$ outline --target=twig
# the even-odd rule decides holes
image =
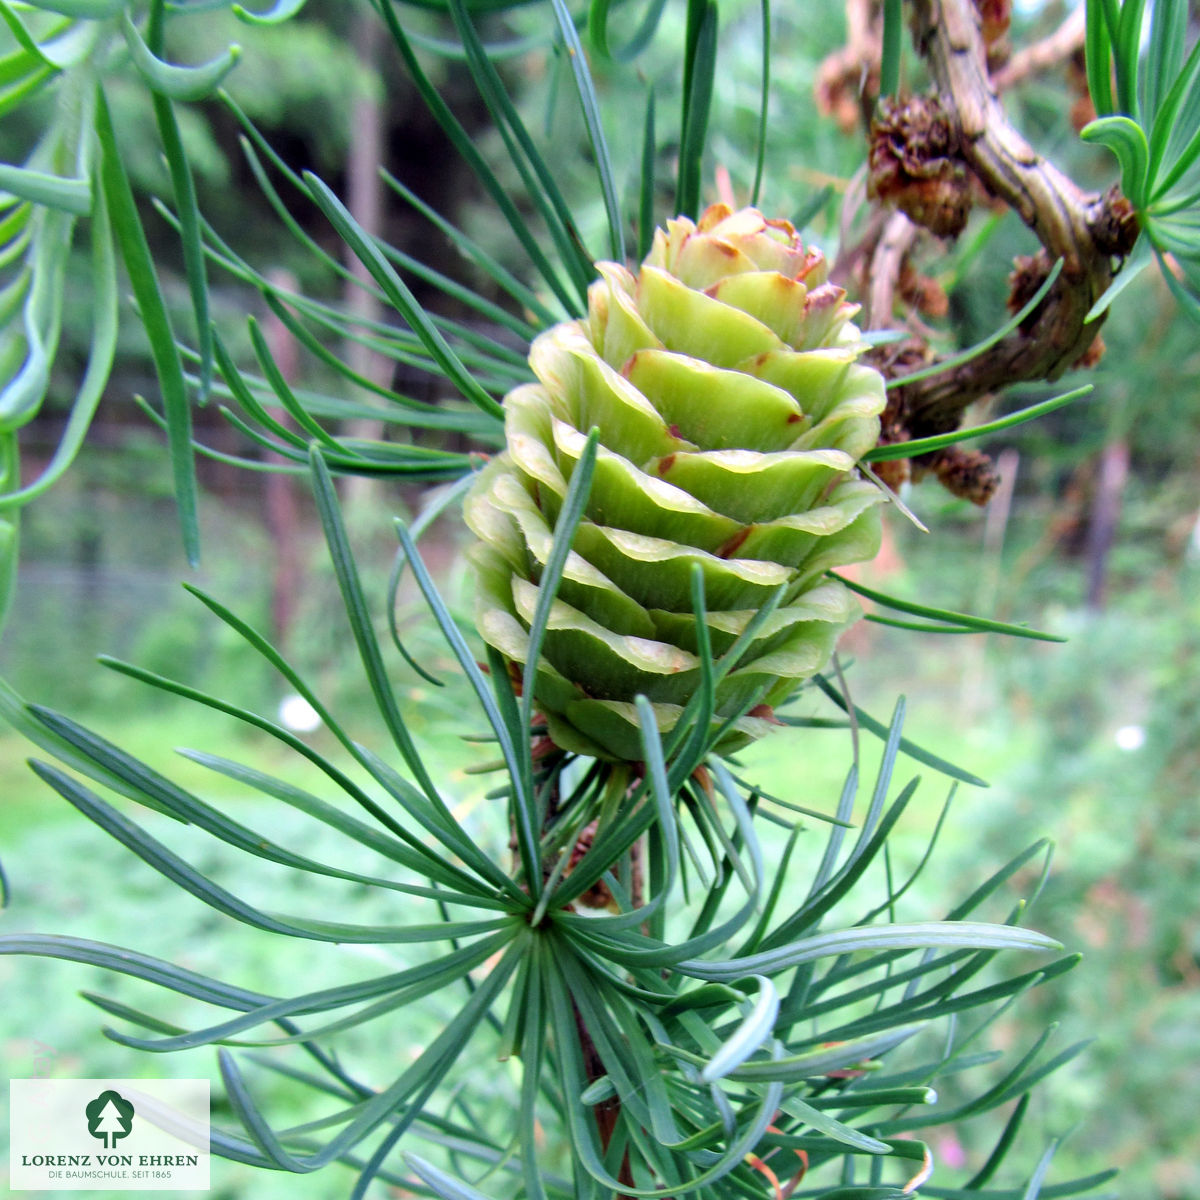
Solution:
[[[1079,4],[1054,32],[1043,39],[1013,54],[1012,58],[992,75],[992,82],[998,93],[1007,90],[1033,75],[1039,74],[1081,50],[1084,45],[1086,22],[1084,4]]]
[[[971,0],[913,0],[916,46],[928,63],[942,105],[957,129],[962,159],[989,193],[1011,206],[1042,243],[1049,264],[1061,258],[1064,264],[1059,280],[1039,310],[1024,327],[966,364],[898,389],[907,428],[914,437],[955,429],[965,408],[977,398],[1015,381],[1057,378],[1086,352],[1101,322],[1085,323],[1087,314],[1113,278],[1113,260],[1127,254],[1136,235],[1124,200],[1113,192],[1103,198],[1086,194],[1052,163],[1038,155],[1008,121],[987,73],[986,56],[977,14]]]
[[[881,5],[875,0],[846,0],[847,44],[824,59],[818,69],[814,89],[819,111],[834,118],[844,131],[849,132],[858,124],[869,124],[871,110],[878,92],[878,80],[882,50]]]
[[[895,327],[894,303],[904,261],[920,234],[920,229],[901,211],[890,214],[871,256],[866,298],[864,327],[871,329],[885,329]]]

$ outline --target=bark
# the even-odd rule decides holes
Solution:
[[[346,200],[349,211],[368,236],[380,236],[383,231],[383,185],[377,168],[385,159],[383,102],[378,88],[363,89],[354,101],[350,147],[347,161]],[[387,358],[355,341],[346,341],[345,359],[350,369],[382,386],[390,383],[392,363]],[[359,61],[375,70],[379,64],[381,43],[375,17],[366,6],[357,13],[351,31],[353,45]],[[386,315],[375,294],[349,282],[344,293],[349,315],[361,321],[380,321]],[[376,482],[365,476],[351,476],[345,481],[343,497],[348,509],[366,505]],[[365,417],[349,421],[345,433],[348,437],[372,441],[384,440],[385,428],[383,422]],[[355,279],[364,285],[372,282],[368,270],[352,253],[346,262]]]
[[[1129,468],[1129,446],[1125,440],[1117,440],[1108,444],[1102,452],[1091,509],[1087,543],[1088,583],[1087,606],[1094,612],[1102,611],[1105,606],[1107,587],[1109,556],[1114,542],[1121,509],[1121,500]]]
[[[993,73],[992,79],[997,91],[1007,90],[1027,78],[1055,66],[1083,49],[1086,22],[1084,5],[1078,5],[1052,34],[1014,54],[1005,65]]]
[[[914,32],[918,50],[928,63],[940,104],[957,130],[960,157],[989,195],[1011,206],[1042,243],[1044,271],[1061,258],[1063,268],[1051,292],[1023,327],[968,363],[897,390],[905,425],[913,438],[957,428],[964,409],[977,398],[1013,382],[1055,379],[1080,359],[1092,344],[1102,322],[1085,320],[1090,309],[1112,281],[1115,263],[1132,248],[1137,229],[1128,205],[1116,192],[1102,197],[1086,193],[1052,163],[1036,153],[1008,121],[987,71],[986,51],[972,0],[913,0]]]

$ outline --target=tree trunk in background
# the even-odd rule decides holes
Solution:
[[[1108,444],[1102,452],[1090,516],[1087,545],[1088,580],[1087,607],[1094,612],[1102,611],[1105,605],[1109,559],[1121,510],[1121,496],[1127,478],[1129,463],[1129,448],[1126,440],[1118,439]]]
[[[383,94],[382,85],[363,90],[355,99],[346,178],[346,205],[356,221],[370,237],[382,233],[383,187],[377,169],[385,160],[383,125]],[[375,72],[379,59],[380,32],[374,13],[364,5],[354,15],[351,38],[360,63]],[[345,361],[354,371],[376,383],[386,386],[390,381],[392,364],[387,358],[351,340],[346,347]],[[374,295],[349,282],[344,295],[350,316],[364,320],[380,320],[384,311]],[[345,480],[344,499],[348,509],[355,509],[367,503],[375,481],[368,478],[351,476]],[[381,421],[364,418],[349,422],[345,432],[349,437],[381,440],[385,431]],[[357,281],[370,282],[369,272],[355,256],[348,252],[348,266]]]
[[[1001,482],[986,509],[978,583],[972,610],[982,616],[995,617],[997,609],[1003,572],[1003,550],[1020,462],[1019,452],[1007,447],[997,458],[996,470]],[[984,637],[964,637],[962,649],[962,708],[968,721],[976,721],[992,698],[985,694],[985,684],[988,679],[985,660],[989,641]]]

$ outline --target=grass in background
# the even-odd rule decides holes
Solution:
[[[1194,681],[1200,674],[1195,568],[1121,589],[1105,616],[1086,616],[1074,603],[1079,567],[1059,561],[1057,592],[1035,575],[1037,604],[1004,594],[1005,615],[1072,636],[1066,647],[988,638],[920,637],[866,624],[856,628],[843,655],[854,701],[885,722],[899,693],[908,695],[907,737],[991,782],[990,789],[960,788],[931,873],[904,903],[912,918],[943,915],[938,880],[978,880],[1038,835],[1058,841],[1054,873],[1032,923],[1088,955],[1081,969],[1027,999],[999,1035],[1025,1045],[1052,1020],[1063,1021],[1056,1045],[1094,1035],[1097,1044],[1049,1085],[1030,1117],[1054,1136],[1080,1126],[1058,1154],[1061,1170],[1082,1173],[1112,1156],[1126,1168],[1121,1193],[1184,1199],[1200,1192],[1195,1112],[1200,1110],[1200,974],[1194,900],[1200,881],[1196,751],[1200,726]],[[0,835],[14,893],[8,928],[60,932],[126,944],[268,992],[296,974],[336,981],[362,974],[372,950],[327,948],[319,955],[226,921],[167,883],[77,815],[26,772],[27,743],[0,735]],[[301,852],[330,853],[305,841],[320,834],[285,809],[256,800],[170,750],[193,745],[275,772],[320,793],[321,779],[295,755],[223,718],[90,666],[66,681],[22,658],[53,639],[34,614],[18,614],[27,633],[7,643],[5,667],[36,700],[56,704],[168,775]],[[74,965],[7,960],[0,967],[6,1002],[0,1044],[12,1074],[134,1074],[215,1075],[212,1054],[146,1057],[109,1043],[97,1031],[106,1019],[72,994],[85,987],[137,1004],[138,985]],[[483,729],[429,623],[406,596],[400,626],[447,685],[437,690],[414,676],[395,653],[389,659],[407,717],[467,819],[488,822],[487,777],[463,773],[461,737]],[[272,713],[283,690],[222,645],[201,605],[179,596],[131,639],[125,627],[97,632],[124,642],[128,657]],[[914,578],[950,607],[973,607],[984,567],[980,516],[955,506],[938,514],[950,529],[927,541],[900,529],[886,587],[900,595]],[[744,752],[745,773],[787,800],[831,812],[850,760],[847,733],[781,731]],[[353,711],[360,669],[334,624],[339,610],[323,567],[313,564],[308,580],[297,655],[340,712]],[[923,850],[947,791],[945,779],[902,756],[896,784],[919,774],[924,781],[895,841],[897,875]],[[254,1172],[220,1161],[213,1195],[224,1198],[320,1197],[340,1186],[328,1175],[296,1177]],[[272,909],[302,911],[313,900],[280,869],[244,880],[224,871],[225,884]],[[222,877],[222,848],[150,813],[149,826]],[[237,562],[211,562],[209,590],[253,615],[263,598],[239,593]],[[381,608],[388,563],[382,540],[378,560],[367,568],[368,588]],[[790,711],[829,717],[836,711],[809,688]],[[277,1113],[291,1094],[265,1074],[257,1081]],[[864,731],[861,743],[864,778],[878,762],[880,743]],[[350,717],[355,735],[383,750],[379,729]],[[153,1009],[184,1024],[200,1018],[184,1001],[173,1015],[156,998]],[[399,1055],[424,1032],[405,1027],[387,1052]],[[937,1152],[948,1161],[963,1149],[947,1135]],[[1022,554],[1019,509],[1009,556]],[[917,500],[937,510],[936,493],[920,488]],[[507,854],[505,835],[493,826],[497,855]],[[63,646],[64,661],[81,662],[75,647]],[[355,911],[365,922],[396,915]],[[57,633],[74,628],[55,613]],[[347,907],[361,898],[341,889]]]

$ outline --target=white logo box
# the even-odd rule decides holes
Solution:
[[[207,1190],[210,1185],[210,1111],[209,1080],[188,1079],[79,1079],[37,1078],[10,1080],[10,1186],[12,1190],[83,1190],[100,1191]]]

